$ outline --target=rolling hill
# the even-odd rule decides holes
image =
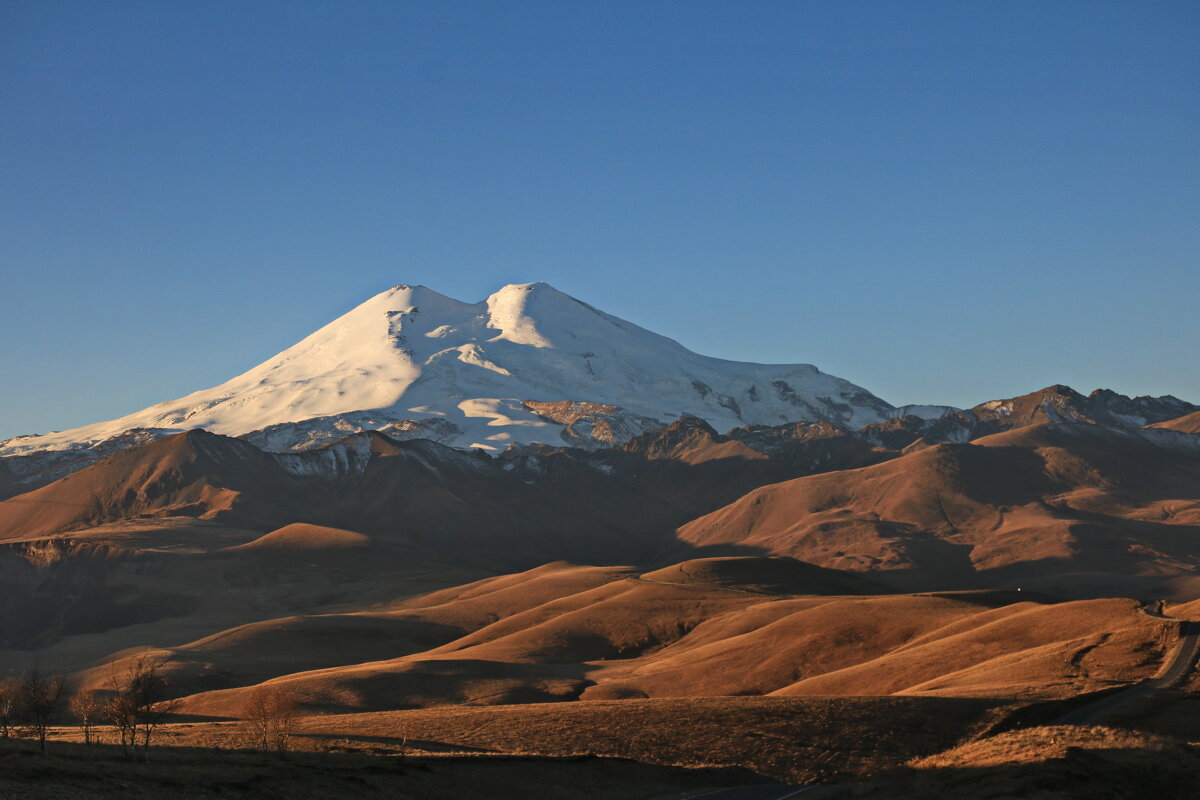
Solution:
[[[1129,430],[1073,423],[1025,426],[965,444],[944,444],[917,450],[878,465],[799,478],[752,491],[734,503],[680,527],[678,538],[696,547],[742,546],[835,568],[871,571],[896,586],[1054,585],[1061,592],[1080,579],[1098,580],[1097,591],[1113,588],[1103,576],[1127,580],[1121,588],[1137,590],[1139,577],[1194,573],[1200,556],[1191,543],[1200,526],[1200,438],[1175,432]]]

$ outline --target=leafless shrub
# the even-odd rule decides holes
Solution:
[[[23,674],[18,683],[17,710],[20,718],[30,726],[33,733],[38,739],[41,752],[46,753],[47,730],[50,720],[61,707],[66,694],[66,679],[60,675],[44,675],[36,665]]]
[[[105,716],[116,729],[126,754],[136,754],[140,745],[142,759],[148,762],[153,733],[178,707],[178,700],[167,699],[169,682],[162,669],[168,659],[145,654],[130,661],[123,671],[118,671],[114,665],[110,674],[110,684],[113,694],[105,706]]]
[[[93,730],[97,722],[101,719],[104,708],[104,704],[98,692],[94,690],[80,690],[71,697],[69,703],[69,709],[79,722],[83,731],[85,744],[92,744],[94,734]]]
[[[132,695],[118,690],[105,703],[101,715],[112,725],[126,757],[131,756],[131,749],[136,746],[137,718],[137,712]]]
[[[289,749],[290,741],[298,714],[298,706],[294,693],[281,687],[259,686],[252,690],[243,711],[243,715],[248,721],[256,743],[260,750],[274,750],[285,752]]]
[[[15,677],[10,676],[0,679],[0,738],[9,738],[13,731],[13,727],[17,720],[17,706],[20,688],[20,681]]]

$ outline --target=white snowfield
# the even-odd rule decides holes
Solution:
[[[562,425],[532,412],[522,401],[583,401],[611,405],[664,424],[685,414],[701,417],[721,431],[744,425],[823,420],[855,428],[891,417],[892,406],[857,386],[805,364],[771,365],[729,361],[698,355],[674,341],[593,308],[543,283],[508,285],[478,304],[460,302],[421,286],[398,285],[374,297],[259,366],[220,385],[113,420],[59,432],[0,441],[0,456],[87,448],[131,429],[154,429],[162,434],[196,428],[233,436],[261,432],[247,438],[275,450],[301,449],[366,429],[383,429],[391,435],[428,436],[452,445],[500,450],[512,443],[561,443]]]

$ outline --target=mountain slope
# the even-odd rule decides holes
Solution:
[[[1096,389],[1086,397],[1067,386],[1055,385],[1020,397],[987,402],[973,408],[971,412],[979,422],[974,437],[1012,428],[1045,423],[1068,422],[1082,422],[1121,427],[1139,427],[1175,418],[1196,410],[1196,406],[1169,395],[1158,397],[1143,396],[1128,397],[1106,389]]]
[[[1200,433],[1200,411],[1194,411],[1192,413],[1166,421],[1155,423],[1149,427],[1179,431],[1187,433]]]
[[[1024,427],[977,440],[974,444],[940,444],[862,469],[809,476],[755,490],[734,503],[681,527],[679,539],[699,548],[720,545],[750,547],[834,568],[880,571],[877,576],[899,584],[961,586],[1033,580],[1042,576],[1086,572],[1128,576],[1194,572],[1200,561],[1191,539],[1200,532],[1200,442],[1192,435],[1160,430],[1116,429],[1084,424],[1050,424]]]
[[[1086,396],[1065,385],[1054,385],[1021,396],[984,402],[968,410],[938,407],[916,409],[920,414],[910,412],[911,407],[894,408],[887,420],[866,426],[856,434],[866,442],[891,449],[918,448],[940,443],[962,443],[1004,431],[1050,423],[1071,422],[1098,425],[1121,429],[1159,424],[1165,427],[1173,427],[1167,421],[1198,410],[1197,406],[1170,395],[1129,397],[1106,389],[1097,389]]]
[[[292,449],[355,432],[406,423],[394,432],[437,430],[437,439],[454,445],[501,449],[514,442],[557,442],[565,426],[540,407],[530,408],[525,402],[585,401],[626,411],[635,431],[688,414],[701,417],[723,431],[740,425],[825,420],[857,427],[883,419],[892,407],[863,389],[804,364],[768,365],[727,361],[695,354],[674,341],[607,314],[542,283],[509,285],[477,304],[462,303],[420,286],[399,285],[374,297],[266,362],[223,384],[111,421],[47,435],[19,437],[0,444],[0,455],[83,448],[133,428],[179,430],[197,428],[232,436],[271,428],[270,449]],[[318,419],[320,423],[277,428]]]
[[[243,516],[242,494],[247,491],[269,498],[272,508],[248,512],[252,520],[262,520],[289,507],[309,503],[313,500],[271,456],[242,441],[194,430],[123,451],[41,488],[0,503],[0,539],[45,535],[143,516],[192,516],[206,518],[221,514]]]
[[[819,470],[875,463],[896,454],[873,450],[846,434],[794,439],[791,425],[777,430],[786,446],[772,456],[720,435],[698,418],[686,417],[616,448],[592,451],[543,447],[515,447],[497,456],[456,449],[427,440],[397,441],[376,432],[356,434],[329,445],[297,453],[266,453],[247,441],[197,430],[158,439],[110,457],[41,488],[0,502],[0,540],[33,539],[125,520],[191,517],[263,533],[296,523],[365,535],[382,546],[414,548],[434,557],[483,568],[524,568],[563,558],[592,563],[647,563],[671,554],[690,555],[673,537],[676,526],[733,500],[755,487]],[[756,443],[770,443],[770,429],[756,431]],[[315,540],[346,539],[325,530]],[[285,539],[305,538],[293,530]]]

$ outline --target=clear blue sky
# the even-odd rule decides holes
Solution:
[[[0,436],[87,424],[218,383],[277,352],[379,290],[406,281],[474,302],[506,283],[540,280],[710,355],[746,360],[814,363],[894,402],[976,403],[1057,383],[1200,399],[1200,2],[1124,2],[802,2],[125,2],[1,0],[0,28]]]

